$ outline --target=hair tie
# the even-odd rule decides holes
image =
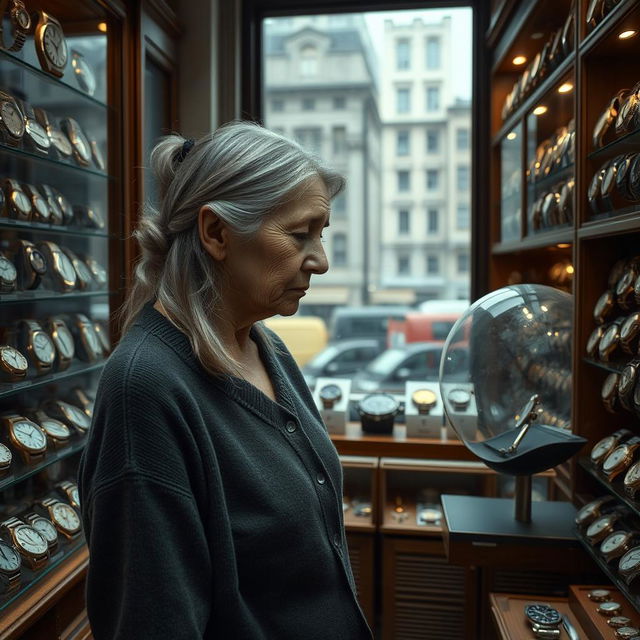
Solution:
[[[176,160],[178,164],[182,162],[186,157],[190,150],[191,150],[195,143],[194,138],[185,140],[179,153]]]

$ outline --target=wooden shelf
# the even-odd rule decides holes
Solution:
[[[640,206],[635,206],[624,210],[624,213],[594,220],[590,220],[582,224],[578,231],[578,238],[583,239],[599,238],[626,233],[635,232],[640,232]]]
[[[616,5],[596,27],[591,30],[579,44],[579,51],[582,57],[589,53],[593,48],[598,46],[609,34],[611,30],[615,27],[624,16],[632,10],[637,7],[637,0],[623,0]]]
[[[574,238],[574,234],[573,227],[565,227],[554,229],[527,236],[519,240],[503,242],[494,244],[492,248],[492,255],[498,255],[509,254],[540,249],[555,248],[559,244],[573,244]]]

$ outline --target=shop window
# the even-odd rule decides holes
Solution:
[[[410,211],[407,209],[400,209],[398,212],[398,230],[399,234],[408,234],[410,231]]]
[[[347,265],[347,252],[346,235],[342,233],[337,233],[333,235],[332,249],[333,247],[332,258],[333,266],[339,267]]]
[[[426,41],[426,65],[427,69],[432,70],[439,69],[441,65],[441,47],[440,38],[429,36]]]
[[[426,186],[427,190],[432,191],[436,191],[439,187],[439,171],[436,169],[428,169],[426,172]]]
[[[440,265],[439,256],[435,255],[427,255],[427,274],[432,275],[437,275],[440,270]]]
[[[396,156],[405,156],[409,155],[410,149],[410,142],[409,131],[404,130],[397,132],[396,149]]]
[[[401,39],[396,41],[396,68],[399,70],[408,70],[410,67],[410,41],[407,39]]]
[[[432,129],[428,129],[426,133],[426,147],[427,153],[438,153],[440,148],[440,134],[438,130]]]
[[[427,209],[427,234],[434,234],[438,233],[439,229],[439,213],[438,209],[432,208]]]
[[[398,170],[397,173],[397,190],[400,192],[406,192],[410,190],[410,172],[406,170]]]
[[[426,88],[426,110],[429,112],[438,111],[440,108],[440,91],[439,87],[435,86],[430,86]]]
[[[398,113],[409,113],[410,109],[410,88],[400,88],[396,90],[396,109]]]

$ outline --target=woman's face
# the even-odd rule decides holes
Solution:
[[[253,322],[275,315],[293,315],[298,309],[299,303],[309,285],[312,274],[324,274],[328,269],[328,262],[322,243],[322,231],[329,225],[330,201],[326,187],[320,178],[313,178],[302,187],[297,197],[266,218],[258,232],[248,240],[230,232],[228,249],[223,268],[226,275],[225,302],[234,316],[239,320]]]

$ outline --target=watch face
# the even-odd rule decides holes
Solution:
[[[51,338],[43,331],[37,331],[33,333],[32,338],[33,351],[37,359],[46,364],[52,364],[55,358],[55,347]]]
[[[605,459],[603,466],[604,473],[610,473],[622,464],[627,459],[630,454],[630,447],[626,444],[622,444],[614,449],[612,453]]]
[[[29,261],[32,268],[37,274],[42,275],[46,274],[46,262],[44,256],[41,251],[34,247],[29,247],[28,254]]]
[[[607,328],[602,337],[599,344],[599,351],[600,357],[604,358],[608,357],[615,347],[619,339],[619,333],[620,329],[618,324],[614,323]]]
[[[49,208],[48,204],[45,199],[38,195],[34,195],[33,200],[32,198],[33,205],[37,212],[39,217],[45,220],[49,220],[51,216],[51,212]]]
[[[75,487],[71,489],[70,494],[70,499],[72,503],[79,506],[80,504],[79,491],[77,487]]]
[[[80,520],[75,510],[70,506],[64,503],[59,502],[53,505],[51,515],[57,525],[66,531],[73,533],[80,529]]]
[[[81,409],[63,401],[58,401],[58,404],[62,410],[67,419],[72,422],[76,426],[84,430],[88,429],[90,426],[90,420],[86,414]]]
[[[626,319],[621,326],[620,333],[620,337],[621,341],[626,342],[632,340],[638,333],[640,329],[640,312],[635,312],[626,318]]]
[[[608,601],[609,602],[604,602],[598,606],[598,612],[604,615],[609,616],[619,612],[622,608],[620,604],[616,602]]]
[[[0,443],[0,463],[3,467],[7,467],[11,463],[12,459],[12,454],[10,449],[4,444]]]
[[[21,352],[9,346],[4,346],[0,348],[0,357],[4,363],[17,372],[26,372],[28,368],[28,362]]]
[[[36,121],[32,119],[28,119],[25,125],[25,133],[30,136],[33,141],[40,147],[47,149],[51,146],[51,142],[45,129]]]
[[[338,402],[342,396],[342,392],[340,387],[336,384],[327,384],[321,388],[319,394],[321,399],[328,401]]]
[[[359,405],[361,412],[370,416],[382,416],[394,414],[398,408],[398,402],[390,395],[382,393],[376,393],[365,396],[360,402]]]
[[[431,390],[427,389],[417,389],[412,395],[412,401],[417,405],[421,405],[432,406],[437,403],[437,397],[435,393]]]
[[[57,439],[65,439],[70,437],[71,433],[67,425],[57,420],[51,418],[40,420],[40,425],[47,435]]]
[[[589,526],[586,532],[587,536],[590,538],[597,536],[605,531],[612,526],[615,521],[615,517],[612,515],[607,515],[599,518]]]
[[[594,318],[597,323],[602,323],[613,307],[614,303],[614,295],[612,291],[607,291],[601,295],[594,308]]]
[[[98,284],[102,285],[106,284],[107,280],[107,274],[106,269],[100,265],[97,261],[92,258],[87,258],[86,262],[88,267],[91,271],[93,276]]]
[[[604,554],[609,554],[614,552],[630,541],[632,537],[632,534],[626,531],[616,531],[605,538],[600,547],[600,551]]]
[[[618,383],[618,391],[620,395],[625,395],[631,392],[636,381],[637,369],[637,364],[633,364],[629,363],[624,367],[620,375],[620,379]]]
[[[600,340],[603,333],[603,329],[601,326],[597,326],[593,331],[589,337],[587,344],[587,354],[592,357],[596,355],[598,345]]]
[[[640,565],[640,547],[637,546],[630,550],[622,556],[619,562],[619,570],[625,572],[631,571],[637,569]]]
[[[21,564],[21,558],[17,551],[12,547],[3,541],[0,540],[0,571],[7,573],[12,573],[18,570]]]
[[[629,468],[625,476],[624,483],[625,487],[633,487],[637,486],[640,482],[640,462],[636,462]]]
[[[616,438],[613,436],[607,436],[597,443],[593,448],[590,455],[592,462],[598,462],[606,455],[611,451],[616,442]]]
[[[17,138],[24,136],[25,126],[23,117],[21,112],[13,102],[5,101],[0,103],[0,116],[6,127],[11,135]]]
[[[525,614],[531,621],[541,625],[557,625],[561,623],[562,617],[558,611],[548,605],[542,604],[533,604],[525,606]]]
[[[27,10],[23,7],[18,7],[14,9],[13,17],[14,16],[16,24],[24,31],[28,30],[31,26],[31,19],[29,14]]]
[[[87,344],[91,352],[96,356],[102,355],[102,348],[99,340],[92,325],[88,324],[84,324],[81,326],[81,330],[86,339]]]
[[[64,156],[67,157],[71,156],[73,151],[71,143],[61,130],[57,129],[51,129],[49,133],[53,146]]]
[[[58,261],[57,265],[60,273],[66,284],[70,286],[74,286],[77,280],[77,276],[73,265],[69,259],[62,251],[57,253]]]
[[[45,538],[37,531],[33,527],[26,525],[18,525],[14,531],[14,539],[17,544],[29,554],[38,556],[47,553],[48,549],[48,544]]]
[[[611,398],[616,392],[619,381],[620,375],[616,373],[611,373],[606,378],[602,388],[601,395],[603,400],[607,400]]]
[[[16,189],[11,192],[11,199],[15,207],[21,214],[25,215],[29,215],[32,211],[32,207],[31,202],[26,194],[22,190]]]
[[[73,209],[70,203],[65,196],[61,192],[57,192],[55,197],[63,213],[65,223],[69,223],[73,218]]]
[[[66,65],[68,56],[67,45],[62,30],[57,24],[49,22],[45,24],[42,37],[43,45],[43,50],[47,58],[53,66],[62,69]]]
[[[466,408],[469,404],[471,399],[471,395],[469,391],[462,389],[454,389],[449,392],[448,397],[449,402],[457,408]]]
[[[96,80],[94,72],[81,53],[72,49],[71,54],[71,64],[74,71],[74,75],[81,89],[89,95],[93,95],[96,87]]]
[[[21,419],[12,423],[11,428],[14,438],[26,449],[30,451],[38,452],[46,447],[46,437],[43,431],[34,423],[25,419]]]
[[[0,255],[0,281],[8,285],[15,283],[17,276],[17,272],[14,265],[9,259],[4,256]]]
[[[607,621],[608,625],[615,629],[617,629],[628,626],[632,623],[631,619],[625,616],[614,616]]]
[[[55,330],[55,342],[59,352],[64,359],[72,358],[75,352],[74,343],[73,338],[68,328],[64,325],[56,325]]]
[[[54,526],[50,521],[43,517],[39,517],[31,522],[31,526],[37,531],[45,538],[48,543],[56,542],[58,538],[57,532]]]

